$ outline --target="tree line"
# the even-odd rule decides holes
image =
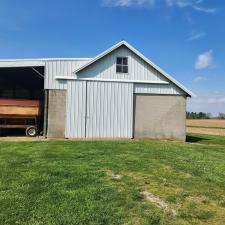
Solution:
[[[213,117],[210,113],[198,112],[187,112],[186,115],[187,119],[213,119],[211,118],[216,119],[225,119],[225,113],[219,113],[217,117]]]

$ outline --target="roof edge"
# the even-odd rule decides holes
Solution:
[[[94,58],[31,58],[29,59],[0,59],[0,62],[14,62],[29,61],[45,61],[60,60],[70,60],[85,61],[91,60]]]

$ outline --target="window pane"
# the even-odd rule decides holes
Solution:
[[[117,59],[117,64],[123,65],[122,64],[122,59],[123,58],[119,57]]]
[[[128,73],[128,66],[123,66],[123,73]]]
[[[116,68],[116,72],[118,73],[122,73],[122,66],[121,65],[117,65]]]
[[[123,65],[128,65],[128,58],[124,57],[123,60]]]

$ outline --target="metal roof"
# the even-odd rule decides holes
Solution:
[[[0,67],[30,67],[41,66],[45,66],[45,62],[52,61],[89,61],[93,59],[94,58],[38,58],[36,59],[0,59]]]

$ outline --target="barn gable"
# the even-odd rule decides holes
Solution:
[[[162,85],[166,85],[165,89],[172,89],[179,94],[184,95],[190,96],[194,95],[190,91],[169,75],[157,66],[150,61],[139,52],[127,43],[128,42],[123,41],[116,45],[101,54],[82,67],[75,71],[77,79],[98,80],[107,80],[126,81],[136,83],[155,84]],[[116,73],[116,61],[117,57],[128,57],[128,73]]]
[[[95,78],[108,79],[129,80],[134,80],[160,82],[167,82],[168,80],[163,76],[154,68],[149,65],[142,59],[125,46],[123,45],[118,48],[104,57],[95,62],[84,69],[77,73],[78,78]],[[117,57],[127,57],[128,59],[128,73],[116,73],[116,61]]]

